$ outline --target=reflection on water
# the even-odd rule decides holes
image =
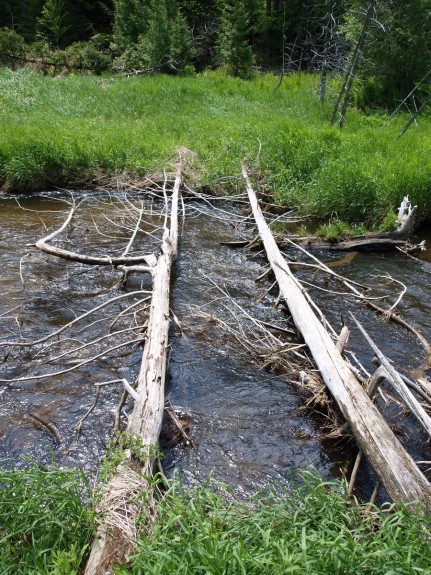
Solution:
[[[204,477],[210,472],[218,479],[229,481],[245,492],[258,488],[270,479],[286,482],[296,468],[312,465],[326,478],[337,475],[354,454],[347,446],[336,446],[320,441],[320,429],[325,420],[303,414],[300,399],[288,382],[260,368],[259,360],[230,345],[215,334],[216,325],[193,313],[193,305],[224,318],[228,313],[210,279],[220,285],[250,313],[270,322],[280,320],[281,312],[273,307],[274,297],[265,293],[269,283],[255,283],[262,270],[263,258],[224,246],[219,242],[235,239],[233,225],[202,213],[187,220],[176,265],[172,305],[185,331],[181,337],[176,326],[172,328],[169,374],[169,396],[174,406],[189,415],[193,447],[176,446],[167,451],[164,466],[169,474],[175,470]],[[24,211],[9,197],[0,198],[3,221],[0,233],[1,338],[40,337],[108,298],[130,291],[149,288],[148,279],[134,276],[124,289],[119,283],[119,272],[106,267],[88,267],[59,260],[40,252],[30,245],[61,224],[68,209],[59,194],[42,197],[19,199]],[[114,414],[123,391],[115,385],[103,387],[99,402],[84,425],[82,435],[76,436],[74,427],[94,401],[95,391],[94,383],[124,377],[132,382],[138,371],[142,349],[134,347],[121,354],[102,356],[97,362],[56,378],[1,384],[0,425],[0,458],[20,464],[23,455],[45,464],[54,456],[64,465],[79,465],[94,473],[113,428]],[[383,284],[382,274],[391,274],[409,287],[400,307],[402,314],[431,338],[429,320],[431,310],[428,266],[396,255],[360,254],[336,269],[361,282]],[[350,298],[337,297],[321,291],[311,291],[337,331],[348,320],[347,310],[352,309],[387,355],[407,371],[421,366],[422,350],[413,336],[380,319]],[[89,202],[89,209],[67,234],[82,252],[121,253],[130,235],[127,226],[113,229],[107,222],[113,195],[103,205]],[[33,351],[0,349],[3,378],[43,373],[51,369]],[[408,441],[415,457],[430,459],[428,444],[406,415],[399,424],[404,441]],[[350,347],[367,367],[371,368],[372,355],[361,337],[352,329]],[[145,235],[137,242],[136,249],[147,253],[155,247]],[[45,426],[35,419],[32,413],[54,424],[63,443]],[[99,326],[90,322],[86,325],[87,335],[97,337]],[[313,278],[333,290],[336,286],[332,280]],[[364,493],[372,490],[366,474],[363,480]],[[381,286],[383,290],[396,298],[395,287]],[[324,259],[335,260],[335,255],[322,253]],[[389,406],[390,415],[395,416],[398,408]],[[84,191],[76,197],[89,197]]]

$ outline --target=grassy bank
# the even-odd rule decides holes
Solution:
[[[76,470],[60,470],[56,468],[45,470],[34,466],[26,470],[4,470],[0,468],[0,574],[5,575],[69,575],[77,573],[85,555],[90,537],[94,530],[94,512],[82,502],[83,489],[85,485],[84,475]]]
[[[277,78],[267,75],[248,82],[225,77],[216,72],[193,77],[160,76],[125,78],[100,78],[73,76],[49,78],[24,70],[18,72],[2,69],[0,73],[0,179],[5,189],[22,191],[42,189],[51,186],[80,186],[95,183],[102,174],[112,175],[124,171],[138,175],[160,169],[170,162],[181,145],[197,152],[195,174],[201,184],[219,191],[237,187],[240,161],[244,155],[263,173],[265,185],[278,202],[301,207],[302,212],[321,217],[337,217],[353,221],[366,221],[369,225],[382,220],[388,209],[396,207],[405,193],[420,206],[420,218],[431,215],[431,119],[422,117],[418,127],[412,127],[402,139],[396,137],[406,118],[401,116],[388,127],[383,128],[385,117],[382,112],[367,116],[351,110],[344,131],[329,127],[330,104],[323,119],[316,91],[318,78],[310,75],[290,75],[276,91]]]
[[[186,491],[179,483],[172,482],[163,500],[157,504],[158,511],[155,523],[144,531],[129,564],[116,570],[116,575],[241,575],[284,575],[288,573],[319,575],[393,575],[428,574],[431,563],[431,548],[429,544],[431,518],[405,508],[380,510],[354,504],[345,496],[344,485],[339,482],[325,483],[312,474],[304,473],[301,477],[301,486],[293,491],[268,492],[248,500],[239,500],[219,485],[213,491],[208,483]],[[82,477],[78,472],[54,470],[46,471],[34,467],[26,471],[0,471],[0,478],[0,572],[4,575],[77,575],[86,553],[91,536],[94,531],[93,513],[90,506],[81,504]]]

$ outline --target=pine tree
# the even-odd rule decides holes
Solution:
[[[145,12],[145,30],[139,37],[138,42],[128,47],[120,58],[116,59],[116,66],[122,69],[145,70],[172,73],[181,72],[190,60],[192,53],[191,45],[192,37],[186,21],[179,9],[175,0],[149,0]]]
[[[220,30],[218,42],[218,49],[221,61],[226,65],[228,72],[234,76],[238,76],[244,78],[250,77],[251,73],[251,68],[254,63],[254,58],[252,50],[248,42],[249,27],[248,16],[243,0],[228,0],[225,5],[222,13]]]
[[[123,50],[137,44],[141,35],[147,30],[146,4],[145,0],[114,0],[114,16],[113,33],[114,41],[119,49]]]
[[[41,16],[37,20],[37,33],[39,37],[49,42],[53,47],[58,49],[62,39],[70,26],[67,23],[68,14],[65,9],[64,0],[46,0],[42,10]]]
[[[171,35],[171,46],[170,50],[172,61],[172,66],[178,71],[183,70],[184,66],[191,60],[193,54],[192,45],[192,36],[186,20],[179,9],[170,27]]]
[[[169,15],[168,10],[169,6],[165,0],[154,0],[151,5],[148,12],[148,25],[146,33],[142,36],[142,46],[148,62],[148,66],[165,72],[169,65],[171,42],[170,36]]]

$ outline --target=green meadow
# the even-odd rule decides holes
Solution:
[[[261,185],[277,203],[299,209],[301,213],[324,219],[339,219],[372,227],[380,224],[407,193],[419,207],[419,218],[424,219],[431,214],[431,120],[423,115],[402,138],[396,137],[409,116],[400,113],[389,126],[384,126],[388,116],[387,111],[360,112],[352,105],[343,131],[329,125],[338,82],[332,79],[330,94],[323,110],[318,97],[318,75],[290,74],[277,90],[278,78],[270,74],[246,81],[229,77],[218,71],[183,77],[156,75],[149,77],[90,77],[81,76],[47,77],[25,69],[15,72],[3,68],[0,72],[0,180],[4,190],[25,192],[57,187],[88,187],[98,185],[104,178],[122,174],[133,178],[171,168],[178,148],[185,146],[196,153],[191,176],[195,186],[213,190],[216,194],[228,194],[242,187],[239,162],[246,156],[252,168],[261,174]],[[354,97],[358,103],[361,96],[358,88]]]

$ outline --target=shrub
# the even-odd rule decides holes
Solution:
[[[26,54],[26,46],[23,38],[13,30],[6,28],[2,28],[0,31],[0,65],[9,67],[15,69],[23,65]]]
[[[107,55],[98,50],[94,44],[90,42],[76,42],[68,47],[64,52],[65,57],[65,61],[69,67],[80,69],[88,69],[97,74],[100,74],[109,70],[111,66],[111,58]]]

